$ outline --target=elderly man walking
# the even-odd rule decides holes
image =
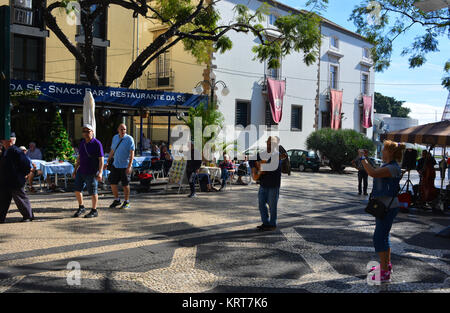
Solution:
[[[115,198],[113,202],[110,206],[110,208],[115,208],[121,204],[121,209],[128,209],[130,206],[129,202],[130,188],[129,184],[135,150],[135,145],[133,137],[127,134],[126,133],[127,129],[125,124],[120,124],[118,128],[118,134],[113,137],[111,148],[108,158],[107,167],[110,172],[109,179],[112,191]],[[124,194],[124,201],[122,205],[118,191],[118,184],[121,180]]]
[[[81,140],[79,147],[79,154],[75,166],[73,177],[75,180],[75,193],[79,206],[79,208],[73,217],[78,217],[83,214],[86,210],[84,206],[82,193],[86,186],[88,191],[88,192],[92,199],[92,210],[83,217],[88,218],[98,217],[97,207],[98,199],[98,182],[102,181],[102,176],[104,160],[104,154],[102,145],[100,141],[94,138],[93,127],[87,123],[83,127],[83,136],[84,140]]]
[[[23,222],[31,222],[34,218],[30,202],[25,192],[24,188],[26,180],[25,177],[31,171],[31,163],[24,153],[19,148],[14,145],[16,139],[14,133],[12,132],[9,140],[1,140],[3,148],[3,151],[0,157],[0,223],[4,223],[12,200],[13,199],[19,211],[23,217]]]

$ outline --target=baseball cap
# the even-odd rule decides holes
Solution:
[[[26,147],[24,146],[20,146],[19,149],[23,151],[27,151]]]
[[[84,123],[83,128],[91,129],[90,130],[94,131],[93,127],[91,127],[93,126],[89,124],[85,124]]]
[[[16,136],[15,132],[11,132],[10,134],[10,138],[16,138]]]

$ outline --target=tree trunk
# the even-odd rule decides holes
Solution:
[[[143,65],[146,60],[153,55],[155,55],[151,58],[156,58],[155,53],[157,53],[160,48],[163,47],[174,34],[174,30],[170,28],[167,32],[161,35],[137,57],[135,61],[131,64],[126,73],[120,85],[123,88],[129,88],[132,84],[134,80],[140,77],[145,69],[150,63],[145,66]]]

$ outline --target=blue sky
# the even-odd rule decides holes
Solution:
[[[440,39],[439,52],[427,55],[428,62],[423,66],[415,69],[409,69],[408,62],[408,57],[401,57],[400,54],[404,47],[408,46],[420,32],[420,27],[411,28],[407,34],[400,37],[394,42],[393,55],[390,68],[384,72],[375,74],[375,91],[379,92],[387,96],[391,96],[399,100],[406,101],[405,106],[409,107],[412,111],[410,117],[419,119],[419,124],[423,124],[435,121],[437,115],[437,121],[441,120],[448,94],[448,91],[441,86],[441,80],[444,74],[443,69],[445,62],[450,59],[450,40],[444,37]],[[321,13],[324,17],[352,31],[356,30],[353,22],[348,20],[354,7],[361,2],[358,0],[329,0],[329,5],[326,12]],[[281,0],[280,2],[295,8],[304,8],[305,0]]]

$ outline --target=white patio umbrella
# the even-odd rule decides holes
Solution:
[[[94,137],[96,134],[96,130],[95,109],[95,102],[92,94],[91,91],[86,91],[84,99],[83,110],[83,124],[89,124],[93,127],[94,133]]]

